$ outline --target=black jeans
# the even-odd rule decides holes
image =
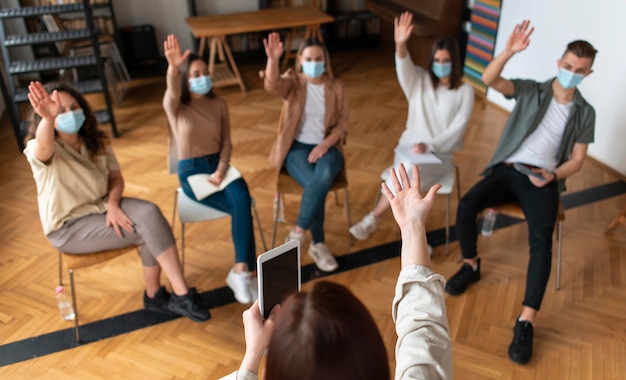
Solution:
[[[559,196],[556,181],[539,188],[534,186],[530,181],[527,176],[518,172],[512,167],[499,163],[494,170],[475,185],[462,197],[457,210],[457,233],[463,257],[469,259],[477,256],[477,217],[483,209],[505,203],[516,201],[520,204],[526,218],[528,229],[530,252],[530,257],[527,270],[526,289],[523,305],[539,311],[551,270],[552,248],[552,237],[558,212]]]

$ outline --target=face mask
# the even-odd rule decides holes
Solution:
[[[316,61],[314,62],[306,62],[302,63],[302,70],[304,74],[312,78],[316,78],[323,74],[325,71],[324,62],[320,61]]]
[[[443,78],[449,76],[451,72],[451,63],[443,63],[433,62],[432,69],[433,74],[438,78]]]
[[[189,89],[192,93],[200,95],[204,95],[211,91],[213,83],[210,77],[206,76],[199,76],[201,77],[190,78],[189,81],[190,87]]]
[[[571,71],[560,68],[557,77],[557,79],[562,87],[566,89],[569,89],[574,87],[581,83],[584,77],[582,74],[577,74]]]
[[[56,127],[57,130],[63,133],[70,134],[76,134],[82,127],[86,119],[83,109],[77,109],[79,110],[70,111],[59,114],[55,119]]]

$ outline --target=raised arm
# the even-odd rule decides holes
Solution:
[[[168,65],[166,77],[166,83],[167,87],[163,103],[166,112],[175,112],[180,98],[180,67],[185,61],[190,54],[190,50],[187,50],[182,54],[179,43],[175,35],[170,34],[164,42],[164,52]]]
[[[517,24],[508,39],[505,49],[488,64],[481,78],[485,84],[506,96],[514,96],[514,86],[512,81],[504,78],[501,75],[504,66],[513,55],[524,50],[530,43],[530,36],[534,30],[534,26],[529,29],[530,21],[525,19],[521,24]]]
[[[277,32],[273,32],[269,34],[267,39],[263,39],[264,46],[267,57],[267,62],[265,72],[265,80],[269,82],[273,82],[277,81],[280,75],[279,66],[280,57],[283,53],[283,44],[280,40],[280,36]]]
[[[34,153],[37,159],[43,162],[48,161],[52,156],[54,152],[55,128],[55,118],[63,111],[58,92],[54,91],[51,96],[40,82],[31,82],[28,87],[29,91],[28,96],[29,101],[35,112],[42,118],[37,128],[35,136],[37,144],[34,147]]]
[[[400,17],[394,19],[394,38],[396,49],[396,54],[395,58],[396,64],[396,71],[399,83],[407,99],[409,99],[414,88],[420,77],[412,61],[406,45],[406,43],[410,37],[413,28],[412,21],[413,15],[409,12],[403,12]]]
[[[396,55],[400,58],[404,58],[408,55],[408,50],[406,44],[411,35],[413,27],[412,22],[413,14],[407,11],[401,14],[401,16],[394,19],[394,40],[396,48]]]

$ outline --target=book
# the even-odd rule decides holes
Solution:
[[[394,150],[402,162],[407,162],[411,164],[441,164],[444,162],[435,154],[430,152],[426,153],[415,153],[413,150],[413,146],[407,145],[399,145]]]
[[[202,173],[187,177],[187,180],[197,200],[203,199],[218,191],[222,191],[226,187],[235,180],[241,178],[241,174],[234,166],[230,166],[225,175],[221,183],[217,186],[209,182],[211,174]]]

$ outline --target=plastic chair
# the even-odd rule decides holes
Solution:
[[[174,230],[176,215],[178,211],[178,216],[181,223],[181,263],[184,272],[185,254],[185,224],[195,222],[203,222],[231,216],[229,214],[195,201],[187,196],[180,187],[175,190],[174,204],[171,225]],[[176,144],[170,130],[168,162],[169,174],[178,174],[178,156]],[[251,198],[251,205],[254,218],[256,221],[264,251],[268,250],[264,237],[262,228],[256,205],[254,198]]]
[[[71,290],[72,305],[75,313],[74,323],[76,342],[80,342],[79,315],[77,305],[77,298],[74,279],[74,271],[78,269],[98,264],[112,259],[128,252],[133,249],[138,249],[137,245],[123,248],[86,254],[70,254],[59,251],[59,285],[63,286],[63,265],[68,272]]]
[[[560,199],[559,201],[557,220],[557,267],[556,290],[560,290],[560,284],[562,249],[562,239],[563,223],[565,219],[564,207]],[[512,202],[492,207],[496,213],[505,215],[522,220],[526,219],[522,209],[518,202]],[[460,254],[456,262],[460,262],[462,258],[462,254]]]
[[[458,166],[454,164],[453,166],[447,167],[445,172],[436,181],[443,186],[437,191],[437,194],[442,194],[447,196],[446,219],[445,255],[449,254],[450,216],[450,198],[456,183],[457,197],[457,202],[460,198],[460,192],[459,173]],[[381,174],[381,181],[386,182],[389,178],[389,172],[393,165],[389,165]],[[376,204],[381,196],[381,192],[378,192],[375,203]]]

